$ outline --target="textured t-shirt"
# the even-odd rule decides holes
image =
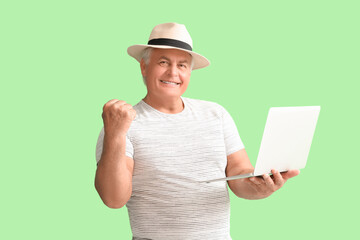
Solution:
[[[227,111],[220,105],[212,102],[182,97],[184,108],[182,112],[175,114],[167,114],[159,111],[142,101],[133,107],[137,114],[127,134],[126,149],[126,155],[134,159],[134,169],[132,183],[132,195],[126,205],[128,210],[133,235],[133,239],[174,240],[212,239],[221,240],[230,239],[230,204],[228,190],[226,181],[207,183],[201,181],[225,177],[225,171],[227,164],[227,156],[245,147],[239,136],[235,123]],[[102,151],[104,130],[102,129],[99,136],[96,151],[96,160],[100,160]]]

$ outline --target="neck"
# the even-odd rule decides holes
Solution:
[[[143,100],[146,103],[157,110],[161,112],[171,114],[175,114],[183,111],[184,107],[184,105],[180,97],[160,98],[155,97],[148,94],[147,94]]]

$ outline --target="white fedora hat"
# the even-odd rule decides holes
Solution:
[[[192,55],[194,63],[193,69],[203,68],[209,65],[210,63],[208,59],[201,55],[192,51],[192,41],[191,37],[186,28],[185,25],[176,23],[163,23],[155,26],[152,31],[150,35],[149,40],[147,45],[133,45],[128,47],[127,51],[129,55],[133,57],[139,62],[141,61],[143,50],[149,47],[155,48],[170,49],[178,49],[187,52]]]

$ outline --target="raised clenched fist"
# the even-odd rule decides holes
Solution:
[[[131,105],[121,100],[113,99],[104,104],[102,116],[104,124],[104,130],[106,135],[110,135],[114,137],[125,135],[130,127],[131,123],[135,118],[136,112]]]

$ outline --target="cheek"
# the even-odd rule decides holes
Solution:
[[[186,90],[184,89],[187,89],[188,86],[190,81],[188,80],[190,80],[188,77],[187,79],[183,81],[182,88],[182,89]]]
[[[159,77],[163,76],[163,75],[166,71],[165,69],[158,66],[152,66],[148,68],[148,75],[154,78],[155,77]]]
[[[190,80],[191,73],[183,73],[181,76],[181,80],[182,80],[184,84],[188,85],[188,84]]]
[[[189,84],[189,79],[188,79],[184,81],[183,80],[183,85],[187,87]]]

